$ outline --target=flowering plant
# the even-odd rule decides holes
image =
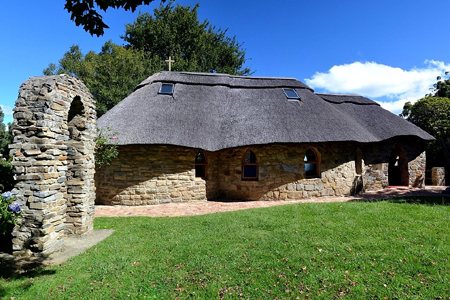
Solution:
[[[0,197],[0,235],[4,235],[14,227],[17,226],[17,220],[22,217],[22,211],[20,206],[18,203],[14,202],[14,198],[10,192],[3,192]]]
[[[111,132],[110,128],[105,129],[101,129],[98,131],[94,153],[95,155],[95,162],[98,168],[104,165],[109,165],[113,159],[117,157],[119,153],[117,145],[118,139],[116,133]]]

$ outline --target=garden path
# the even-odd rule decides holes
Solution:
[[[450,196],[450,188],[443,186],[428,186],[424,189],[397,187],[389,188],[374,192],[368,192],[355,196],[331,198],[316,198],[287,201],[209,201],[182,203],[172,203],[156,205],[136,206],[116,206],[96,205],[95,210],[95,217],[114,217],[137,216],[164,217],[189,216],[247,209],[291,204],[296,203],[339,202],[343,202],[363,200],[374,200],[395,198],[409,196]]]

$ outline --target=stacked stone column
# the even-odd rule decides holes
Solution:
[[[13,231],[13,250],[15,255],[49,254],[61,248],[67,235],[84,235],[92,231],[95,195],[94,170],[94,151],[96,131],[96,116],[94,104],[89,91],[80,80],[67,75],[39,77],[31,78],[21,85],[15,107],[13,129],[14,141],[10,148],[17,183],[13,191],[14,196],[22,206],[25,216],[20,227]]]
[[[445,186],[445,168],[443,167],[435,167],[433,168],[432,169],[432,185],[437,186]]]

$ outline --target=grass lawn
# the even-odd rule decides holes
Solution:
[[[122,218],[96,218],[95,228],[116,229],[114,234],[82,255],[78,256],[59,266],[55,266],[11,278],[0,278],[0,294],[5,299],[106,299],[114,298],[151,299],[296,299],[450,299],[450,205],[414,203],[401,200],[395,201],[337,203],[299,204],[190,217],[164,218],[132,217]]]

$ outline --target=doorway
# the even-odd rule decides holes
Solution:
[[[388,172],[388,182],[389,186],[409,186],[408,160],[407,160],[405,151],[401,145],[397,144],[391,153],[389,161]]]

